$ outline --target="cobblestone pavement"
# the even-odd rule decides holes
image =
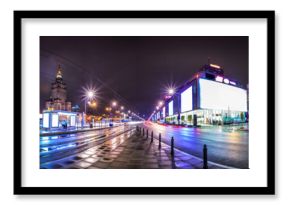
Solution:
[[[169,145],[162,143],[160,149],[158,139],[153,138],[153,142],[151,142],[151,136],[146,137],[146,135],[132,130],[107,141],[102,144],[91,148],[78,154],[55,161],[42,164],[41,168],[46,169],[54,169],[58,168],[63,169],[203,169],[203,162],[201,159],[185,153],[176,149],[174,151],[174,156],[171,155],[171,148]],[[219,169],[224,167],[208,162],[208,169]]]

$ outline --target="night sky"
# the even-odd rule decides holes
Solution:
[[[50,36],[46,37],[40,37],[40,110],[44,109],[45,101],[49,99],[51,82],[54,82],[58,64],[61,65],[63,72],[63,80],[67,84],[68,92],[68,101],[72,101],[72,105],[78,104],[83,109],[84,103],[81,99],[84,87],[93,86],[98,89],[98,106],[96,114],[104,111],[104,107],[109,105],[112,100],[118,101],[118,104],[138,113],[142,116],[148,117],[164,94],[166,86],[171,85],[179,86],[189,79],[202,66],[207,63],[209,57],[211,63],[217,64],[223,67],[225,75],[242,83],[245,87],[248,83],[248,37],[147,37],[109,37],[89,36],[77,37],[57,37]]]

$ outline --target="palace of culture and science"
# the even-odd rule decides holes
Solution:
[[[71,111],[71,102],[67,101],[67,90],[66,85],[63,80],[61,66],[60,68],[60,64],[57,69],[56,78],[55,77],[55,82],[51,83],[51,93],[50,98],[45,104],[45,109],[48,110],[58,110]]]

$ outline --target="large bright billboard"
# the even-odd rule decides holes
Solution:
[[[200,93],[199,91],[200,101],[200,108],[207,109],[225,110],[238,111],[247,111],[247,94],[246,90],[233,86],[209,80],[203,79],[199,79]]]
[[[76,124],[76,116],[75,115],[71,115],[70,118],[70,126],[75,126]]]
[[[168,107],[168,112],[169,110],[168,114],[169,116],[173,115],[173,100],[169,102]]]
[[[181,93],[181,112],[184,112],[192,110],[192,86],[190,86],[190,87],[186,89],[186,90]]]
[[[58,114],[52,114],[52,127],[57,127],[59,126],[58,122],[59,124],[59,118]]]
[[[43,128],[49,128],[49,113],[43,113]]]

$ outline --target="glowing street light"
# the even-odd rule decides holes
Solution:
[[[171,95],[175,94],[174,93],[174,89],[173,88],[169,88],[168,90],[168,94]]]
[[[92,107],[96,107],[97,105],[96,101],[93,101],[91,104]]]
[[[112,108],[108,107],[107,107],[104,109],[108,112],[111,111]]]
[[[163,101],[159,101],[159,106],[162,106],[163,105]]]
[[[94,97],[94,91],[90,90],[88,91],[87,92],[87,96],[90,100],[91,99]]]
[[[112,104],[113,107],[116,107],[117,106],[117,102],[115,101],[113,101]]]
[[[124,106],[121,106],[121,110],[124,110]]]
[[[156,106],[156,110],[159,110],[159,106]]]
[[[85,114],[87,112],[87,108],[86,104],[90,104],[90,101],[94,99],[95,97],[95,93],[96,91],[92,89],[90,90],[86,90],[86,93],[84,97],[85,97]]]

